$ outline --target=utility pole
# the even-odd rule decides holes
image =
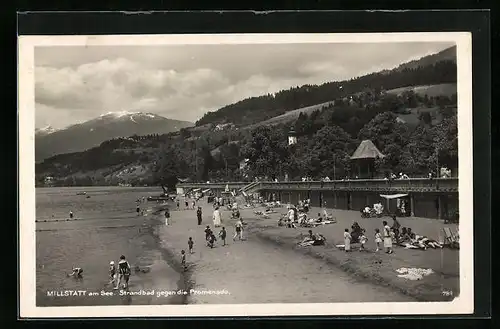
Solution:
[[[333,158],[333,179],[335,182],[336,178],[336,156],[334,153]]]
[[[440,178],[439,163],[439,150],[437,145],[435,150],[436,154],[436,178]]]
[[[228,169],[226,157],[222,154],[223,159],[225,163],[226,175],[226,181],[229,181],[228,173]]]

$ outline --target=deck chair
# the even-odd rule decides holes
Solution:
[[[446,244],[452,247],[458,247],[459,245],[459,239],[458,232],[454,232],[450,227],[444,227],[443,229],[445,237],[445,244]]]

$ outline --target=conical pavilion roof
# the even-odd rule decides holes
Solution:
[[[351,160],[362,159],[370,159],[381,158],[385,157],[378,149],[373,143],[371,140],[363,140],[358,147],[351,157]]]

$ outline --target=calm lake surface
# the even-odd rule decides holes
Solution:
[[[67,306],[134,304],[161,304],[178,303],[178,300],[153,298],[149,296],[120,296],[119,291],[114,292],[114,296],[100,297],[49,297],[47,291],[82,290],[89,292],[113,291],[109,283],[109,263],[112,259],[117,263],[121,254],[125,255],[132,266],[150,267],[150,273],[133,273],[130,280],[130,290],[151,289],[160,287],[164,290],[176,290],[181,276],[170,267],[162,256],[157,240],[154,235],[154,228],[163,222],[153,212],[159,206],[153,202],[141,202],[141,208],[146,210],[146,216],[138,216],[136,212],[137,200],[142,197],[161,193],[158,188],[96,187],[66,187],[62,188],[36,188],[36,270],[37,306]],[[74,267],[81,267],[83,271],[83,279],[79,280],[66,276]],[[75,221],[66,221],[71,210],[74,214]],[[86,191],[86,196],[77,194]]]

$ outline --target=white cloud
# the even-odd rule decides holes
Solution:
[[[305,84],[320,84],[328,81],[343,80],[365,73],[374,67],[391,68],[407,60],[446,48],[449,44],[426,44],[409,45],[396,44],[381,48],[373,45],[296,45],[232,46],[136,47],[47,47],[36,51],[35,89],[36,111],[36,127],[49,125],[58,128],[81,121],[88,120],[111,111],[146,111],[181,120],[197,121],[207,110],[213,110],[248,97],[257,96]]]

